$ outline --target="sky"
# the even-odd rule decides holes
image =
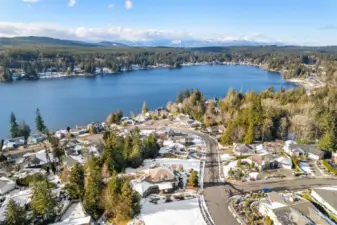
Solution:
[[[266,42],[281,42],[285,44],[308,45],[337,45],[337,0],[0,0],[0,36],[4,37],[23,36],[45,36],[57,38],[87,41],[115,41],[119,40],[134,41],[150,41],[171,40],[175,42],[190,40],[203,40],[223,42],[238,40]]]

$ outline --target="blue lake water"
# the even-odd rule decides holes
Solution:
[[[134,71],[120,74],[91,77],[79,77],[32,81],[24,81],[9,83],[0,83],[0,139],[9,136],[9,119],[11,111],[15,112],[18,122],[23,120],[30,125],[33,131],[35,130],[35,109],[39,107],[49,131],[71,126],[85,124],[95,121],[103,121],[111,111],[122,109],[125,115],[132,111],[136,113],[140,111],[144,100],[150,108],[165,106],[168,101],[175,101],[177,93],[183,89],[198,88],[209,98],[225,96],[230,87],[243,92],[254,90],[258,92],[272,86],[278,91],[281,87],[288,89],[297,85],[284,81],[278,73],[268,72],[256,67],[244,66],[218,66],[196,66],[179,69],[163,69]]]

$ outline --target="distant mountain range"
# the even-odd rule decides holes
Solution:
[[[121,43],[105,41],[96,43],[85,42],[72,40],[65,40],[46,37],[40,37],[30,36],[28,37],[23,37],[3,38],[5,37],[0,38],[0,45],[11,46],[34,46],[38,45],[49,46],[60,46],[79,47],[118,47],[127,46]]]
[[[271,45],[275,45],[282,46],[284,43],[276,42],[263,42],[240,40],[221,41],[213,40],[188,40],[184,41],[178,40],[172,40],[150,41],[137,41],[133,42],[131,41],[119,40],[115,42],[106,41],[96,42],[89,42],[70,40],[65,40],[47,37],[41,37],[30,36],[26,37],[0,38],[0,45],[7,46],[57,46],[80,47],[122,47],[131,46],[154,47],[160,46],[165,47],[199,47],[222,46],[250,46]]]

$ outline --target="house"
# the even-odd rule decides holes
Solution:
[[[219,130],[217,126],[211,126],[206,128],[207,132],[211,134],[215,134],[218,133]]]
[[[333,224],[328,218],[319,212],[313,204],[309,201],[305,199],[297,197],[294,195],[283,195],[276,192],[272,192],[268,193],[266,198],[261,200],[260,201],[258,209],[261,215],[265,216],[269,216],[272,220],[274,225],[284,225],[295,224],[300,225],[315,224],[326,225]]]
[[[144,177],[137,179],[131,181],[131,185],[133,189],[143,197],[145,197],[153,193],[158,193],[162,191],[166,193],[172,192],[175,188],[178,182],[178,179],[175,174],[170,168],[166,167],[156,167],[158,168],[150,169],[149,172]]]
[[[72,201],[61,213],[61,217],[58,222],[51,224],[54,225],[88,225],[92,223],[92,219],[90,215],[87,214],[81,202],[79,201]]]
[[[223,125],[219,125],[218,128],[218,132],[221,134],[225,132],[226,131],[226,127]]]
[[[13,181],[5,177],[0,177],[0,195],[3,195],[15,189],[16,185],[17,184]]]
[[[64,161],[64,166],[68,168],[70,170],[78,163],[82,165],[84,164],[84,160],[83,156],[79,155],[75,156],[76,155],[70,155],[66,157]]]
[[[302,156],[306,156],[310,159],[316,160],[323,159],[325,154],[324,151],[319,150],[315,145],[299,144],[293,141],[286,141],[284,147],[284,152],[291,156],[301,157]]]
[[[31,144],[36,144],[42,142],[47,139],[47,136],[43,134],[36,134],[34,135],[33,135],[29,137],[28,138],[28,143]]]
[[[174,155],[180,158],[186,159],[189,153],[190,152],[186,151],[186,147],[183,145],[179,143],[173,143],[173,144],[162,147],[159,151],[159,154],[162,155],[169,154],[169,153]]]
[[[68,132],[67,130],[58,130],[60,131],[56,131],[54,135],[56,137],[59,139],[61,139],[67,136]]]
[[[145,180],[135,179],[136,180],[131,180],[130,184],[134,191],[135,191],[142,197],[146,197],[151,194],[154,193],[159,193],[159,189],[158,186],[152,183],[150,183]]]
[[[337,161],[337,153],[332,153],[332,160],[336,165]]]
[[[35,153],[28,153],[24,155],[23,156],[23,162],[21,163],[24,168],[40,168],[44,165],[48,164],[54,161],[55,160],[53,156],[53,154],[49,153],[48,154],[46,150],[41,150]]]
[[[233,146],[233,153],[237,156],[247,156],[251,155],[256,154],[256,150],[249,145],[244,144],[234,143]]]
[[[77,126],[74,128],[70,129],[70,133],[74,135],[75,136],[81,135],[89,132],[89,130],[88,126]]]
[[[266,154],[256,155],[251,156],[250,159],[251,161],[255,163],[255,165],[259,168],[260,172],[262,170],[269,169],[273,169],[278,168],[278,162],[276,159],[276,157],[271,154],[267,153]]]
[[[22,146],[26,144],[26,141],[24,137],[20,137],[16,138],[13,138],[4,140],[4,144],[3,145],[2,150],[5,150],[14,148]]]
[[[35,174],[41,174],[45,175],[46,173],[46,171],[42,169],[38,168],[24,168],[17,172],[15,172],[14,176],[13,174],[13,178],[16,178],[23,179],[29,176],[31,176]]]
[[[32,193],[32,189],[28,188],[30,189],[22,190],[24,191],[15,190],[11,192],[11,194],[6,195],[4,200],[0,206],[0,224],[3,224],[5,217],[5,212],[6,214],[8,204],[10,200],[12,200],[22,207],[24,207],[28,206],[31,201]]]
[[[153,183],[167,182],[169,181],[174,182],[175,180],[175,176],[173,172],[169,168],[165,167],[160,167],[152,169],[149,171],[149,175],[148,180]]]
[[[286,157],[282,156],[277,158],[276,159],[278,163],[278,167],[281,168],[282,168],[286,169],[291,170],[293,165],[292,160],[290,157]]]
[[[313,188],[311,192],[311,196],[318,202],[321,204],[336,216],[337,216],[337,186],[328,186],[330,187],[325,187]]]

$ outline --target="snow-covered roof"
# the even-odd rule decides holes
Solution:
[[[0,208],[0,221],[3,221],[5,217],[5,213],[7,209],[8,204],[11,199],[15,201],[18,204],[22,206],[23,206],[30,203],[32,194],[32,190],[31,189],[27,189],[23,191],[17,191],[15,190],[9,194],[4,197],[6,197]]]
[[[38,174],[36,173],[46,174],[46,171],[42,169],[38,168],[25,168],[21,170],[15,173],[16,174],[12,177],[19,178],[24,178],[31,175]]]
[[[133,189],[135,191],[141,195],[142,197],[146,191],[150,188],[151,188],[156,185],[150,183],[146,181],[136,180],[131,180],[131,182],[130,182]]]
[[[173,184],[170,182],[165,182],[163,183],[159,183],[158,186],[159,190],[165,190],[172,189],[173,188]]]
[[[61,221],[53,224],[51,225],[86,225],[90,223],[91,219],[91,217],[87,215],[81,202],[71,203],[70,205],[63,213],[61,219]]]
[[[2,188],[8,185],[13,185],[14,184],[15,186],[15,182],[14,182],[8,178],[4,177],[0,177],[0,188]]]

